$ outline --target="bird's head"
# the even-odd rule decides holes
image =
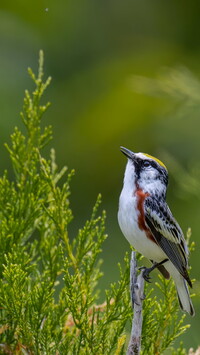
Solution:
[[[122,147],[120,148],[122,152],[128,159],[128,162],[126,168],[124,180],[124,183],[128,185],[134,189],[141,189],[145,192],[150,194],[157,195],[157,197],[165,197],[166,193],[166,190],[168,182],[168,174],[166,166],[158,159],[154,157],[144,153],[135,153],[126,148]]]

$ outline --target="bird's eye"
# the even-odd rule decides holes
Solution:
[[[144,161],[143,164],[144,167],[149,167],[150,166],[150,162],[148,161]]]

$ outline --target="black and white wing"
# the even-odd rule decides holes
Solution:
[[[146,198],[144,205],[145,222],[152,234],[156,242],[161,248],[169,259],[174,265],[180,273],[187,281],[190,286],[192,286],[187,270],[188,262],[188,251],[187,247],[182,230],[174,218],[166,202],[162,200],[161,202],[157,199],[150,196]]]

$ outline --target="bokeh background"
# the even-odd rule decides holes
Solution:
[[[22,127],[19,115],[21,108],[25,88],[31,89],[32,85],[27,73],[27,66],[37,69],[38,55],[39,49],[43,49],[45,54],[45,75],[52,75],[52,83],[44,98],[51,101],[52,105],[45,116],[44,123],[53,125],[54,138],[51,144],[56,150],[58,166],[68,165],[69,169],[75,168],[76,174],[72,182],[71,206],[75,217],[70,227],[72,237],[89,216],[98,193],[102,192],[103,200],[102,206],[107,212],[107,230],[109,237],[105,243],[102,256],[104,260],[103,268],[104,276],[101,282],[102,290],[118,277],[117,263],[123,260],[124,252],[130,248],[118,228],[117,217],[118,202],[126,160],[119,150],[120,144],[135,151],[145,152],[157,156],[168,165],[170,176],[170,186],[168,192],[168,201],[172,210],[186,233],[188,227],[192,227],[192,238],[196,243],[196,249],[189,260],[192,267],[192,277],[198,279],[193,288],[198,295],[194,300],[197,315],[192,321],[188,315],[187,320],[192,326],[182,338],[186,347],[197,347],[200,343],[200,278],[199,264],[200,246],[199,227],[200,205],[200,12],[200,1],[120,0],[37,0],[31,1],[19,0],[13,1],[1,0],[0,7],[0,132],[1,148],[0,171],[7,169],[12,176],[10,161],[3,144],[9,137],[16,125]]]

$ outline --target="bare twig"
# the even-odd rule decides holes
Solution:
[[[137,267],[136,254],[133,250],[131,255],[130,274],[130,290],[133,310],[134,312],[132,323],[132,326],[131,335],[127,352],[127,355],[139,355],[140,353],[141,344],[142,324],[143,319],[142,312],[142,308],[144,297],[144,283],[143,272],[142,270],[138,276],[137,273]]]

